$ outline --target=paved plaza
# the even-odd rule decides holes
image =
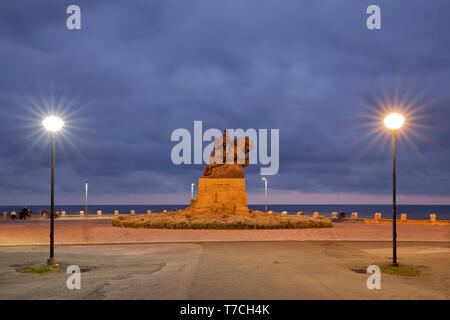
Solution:
[[[279,241],[275,242],[221,242],[149,244],[56,246],[56,257],[63,271],[43,275],[20,273],[21,268],[46,262],[48,248],[40,246],[16,246],[0,247],[0,299],[450,299],[449,243],[436,242],[400,242],[399,247],[399,265],[419,268],[423,274],[418,277],[405,277],[381,273],[381,290],[368,290],[365,283],[370,274],[363,273],[368,266],[374,264],[382,267],[390,263],[391,247],[388,242],[316,241]],[[69,276],[64,270],[69,264],[81,267],[81,289],[67,290],[66,281]]]
[[[368,290],[365,283],[369,275],[365,273],[368,266],[374,264],[383,268],[388,266],[392,255],[391,239],[392,226],[360,223],[336,223],[333,228],[288,230],[171,230],[112,228],[110,220],[78,220],[56,220],[56,257],[62,271],[42,275],[21,273],[24,268],[44,264],[48,256],[49,221],[0,221],[0,299],[450,299],[450,256],[449,227],[405,225],[398,226],[399,245],[398,252],[400,265],[421,270],[422,275],[418,277],[403,277],[382,273],[381,290]],[[81,290],[68,290],[65,284],[69,274],[64,272],[69,264],[81,267]]]
[[[392,241],[392,225],[386,224],[370,224],[346,222],[333,224],[333,228],[299,229],[251,230],[179,230],[157,229],[140,229],[113,227],[110,219],[76,219],[72,220],[55,220],[55,244],[111,244],[134,243],[185,242],[220,241],[285,241],[326,240],[349,241]],[[47,245],[49,241],[49,220],[34,220],[22,221],[2,220],[0,224],[0,246],[15,245]],[[450,241],[450,226],[398,225],[398,241]]]

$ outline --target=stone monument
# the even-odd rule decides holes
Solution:
[[[232,141],[227,134],[227,130],[224,130],[223,136],[215,139],[214,144],[214,149],[209,157],[209,164],[205,166],[203,174],[198,181],[198,193],[196,199],[191,201],[191,206],[183,210],[185,213],[214,214],[248,214],[249,210],[247,206],[247,197],[245,187],[244,167],[248,166],[249,162],[249,157],[245,155],[253,148],[253,143],[247,138],[238,138]]]

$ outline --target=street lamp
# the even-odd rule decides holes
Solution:
[[[51,212],[50,216],[51,220],[50,229],[50,256],[47,260],[47,265],[56,265],[56,260],[54,257],[54,217],[55,213],[54,206],[54,158],[55,160],[54,151],[54,144],[55,134],[63,127],[64,123],[61,119],[55,116],[50,116],[43,121],[43,125],[47,131],[49,131],[51,135]]]
[[[401,114],[397,113],[392,113],[385,117],[384,122],[387,128],[388,128],[392,131],[393,141],[393,204],[392,208],[393,212],[393,261],[392,266],[398,266],[397,259],[397,246],[396,239],[397,241],[396,224],[396,165],[396,136],[397,130],[401,128],[405,120]]]
[[[85,184],[85,213],[87,217],[88,211],[88,181],[86,181]]]
[[[264,177],[260,180],[263,180],[265,184],[265,211],[267,214],[268,210],[268,181],[267,177]]]
[[[192,183],[191,186],[191,200],[195,199],[194,198],[194,189],[195,183]]]

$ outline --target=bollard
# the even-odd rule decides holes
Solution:
[[[102,211],[100,210],[98,210],[97,213],[97,215],[102,215]]]
[[[407,219],[407,214],[405,213],[401,213],[401,221],[406,221]]]
[[[61,216],[66,216],[66,211],[61,211]]]
[[[3,217],[7,217],[7,212],[3,212]]]
[[[313,218],[318,218],[320,214],[320,213],[316,211],[316,212],[313,213]]]
[[[147,214],[151,214],[151,210],[147,210]]]
[[[80,216],[84,216],[84,211],[80,211]]]
[[[337,219],[338,212],[331,212],[331,214],[330,218],[335,219]]]
[[[297,212],[297,215],[303,215],[305,214],[301,211]]]
[[[118,210],[114,210],[114,215],[119,215],[119,211]]]
[[[135,210],[131,210],[131,215],[134,215],[135,214]]]
[[[284,215],[287,215],[287,211],[284,211],[280,214]]]
[[[381,213],[375,213],[374,218],[374,219],[378,219],[376,220],[381,219]]]
[[[351,217],[353,219],[357,219],[358,217],[358,212],[352,212]]]
[[[436,214],[432,213],[430,215],[430,220],[432,221],[436,221]]]

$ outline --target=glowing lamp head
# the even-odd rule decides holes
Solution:
[[[191,185],[192,187],[195,186],[195,183],[192,183]]]
[[[397,113],[392,113],[385,117],[384,122],[387,128],[394,130],[401,128],[405,120],[405,119],[401,114]]]
[[[260,180],[267,181],[267,177],[262,177],[264,178],[260,178],[262,179]]]
[[[43,124],[46,130],[53,132],[57,132],[58,131],[63,127],[64,123],[61,119],[55,116],[48,116],[43,122]]]

